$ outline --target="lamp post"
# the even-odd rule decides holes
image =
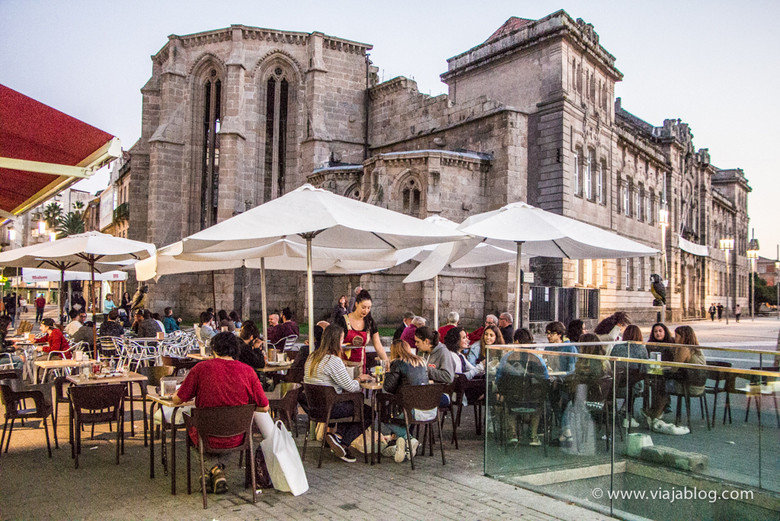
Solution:
[[[725,253],[726,271],[726,324],[729,324],[730,294],[730,284],[729,269],[730,251],[734,249],[734,238],[724,238],[719,240],[719,248]]]
[[[667,208],[661,208],[659,211],[659,217],[658,221],[661,229],[662,275],[662,282],[668,289],[669,285],[669,278],[667,274],[667,259],[666,236],[666,232],[669,225],[669,212]],[[659,322],[664,322],[666,318],[666,302],[662,306],[662,313],[660,317],[657,317]],[[668,301],[671,296],[669,291],[666,296]]]
[[[759,243],[757,239],[755,239],[755,232],[753,228],[752,233],[752,237],[748,244],[747,253],[746,251],[750,264],[750,296],[751,294],[750,308],[751,320],[754,320],[755,294],[755,280],[756,264],[759,253]]]

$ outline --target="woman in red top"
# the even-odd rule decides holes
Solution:
[[[344,359],[354,362],[363,361],[363,370],[365,373],[365,346],[371,341],[379,358],[386,370],[389,366],[388,356],[381,342],[379,333],[371,314],[372,300],[367,290],[361,290],[356,297],[354,311],[337,318],[335,324],[343,328],[345,332],[344,344],[353,348],[345,347]]]
[[[269,402],[263,391],[262,386],[254,369],[245,363],[238,361],[241,340],[232,333],[223,332],[215,335],[210,342],[214,358],[198,363],[192,368],[172,399],[173,403],[178,405],[194,398],[196,407],[215,407],[254,404],[257,412],[268,412]],[[225,464],[221,461],[210,469],[208,479],[215,494],[227,492],[227,483],[224,474]],[[243,441],[243,435],[229,438],[210,438],[209,443],[216,448],[229,448],[239,446]],[[189,433],[193,443],[198,443],[197,433],[194,429]]]
[[[44,335],[36,339],[35,343],[42,343],[47,344],[42,347],[42,351],[47,354],[43,356],[48,357],[48,353],[55,351],[68,351],[64,353],[64,357],[70,359],[72,354],[68,350],[70,347],[68,341],[60,329],[56,327],[53,318],[46,318],[41,321],[40,327],[41,331]]]

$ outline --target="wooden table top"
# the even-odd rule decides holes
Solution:
[[[369,390],[380,390],[383,388],[383,384],[381,384],[373,380],[365,382],[360,382],[360,384],[361,388]]]
[[[134,382],[144,382],[148,380],[148,377],[135,372],[130,371],[125,374],[117,376],[84,378],[80,375],[71,375],[66,378],[72,384],[81,386],[86,385],[99,385],[114,384]]]
[[[94,360],[85,360],[77,361],[73,359],[56,359],[54,360],[38,360],[34,362],[34,365],[43,369],[71,368],[85,366],[89,365],[95,362]]]
[[[177,405],[172,402],[172,397],[164,397],[159,395],[156,390],[150,389],[147,395],[147,398],[163,406],[171,407],[171,408],[175,407],[194,406],[196,401],[192,400],[185,402],[181,403]]]
[[[213,358],[211,355],[203,355],[199,353],[188,353],[187,356],[189,358],[202,361],[207,360]]]
[[[283,363],[277,363],[273,365],[268,365],[268,362],[265,367],[261,368],[254,368],[258,372],[274,372],[278,371],[287,370],[291,368],[293,364],[292,362],[285,362]]]

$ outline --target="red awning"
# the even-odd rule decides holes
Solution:
[[[0,84],[0,216],[21,213],[39,204],[82,178],[88,177],[92,172],[118,155],[121,148],[117,139],[107,133]]]

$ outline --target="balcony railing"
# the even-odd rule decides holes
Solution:
[[[113,215],[113,219],[114,223],[117,223],[129,220],[129,205],[126,201],[114,209]]]

